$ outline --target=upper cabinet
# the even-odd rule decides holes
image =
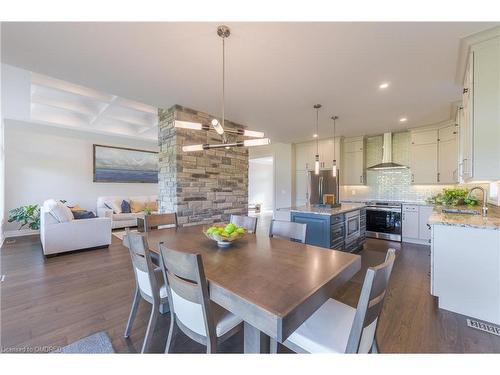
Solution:
[[[341,181],[343,185],[366,185],[365,168],[365,156],[364,137],[353,137],[351,138],[344,138],[342,144],[342,167],[340,170]]]
[[[438,130],[436,129],[432,129],[428,130],[414,130],[411,134],[410,157],[411,182],[415,184],[433,184],[438,183]]]
[[[334,141],[332,137],[328,139],[320,140],[318,143],[318,147],[320,162],[320,169],[331,169],[333,164],[333,160],[336,159],[339,166],[341,156],[340,146],[341,147],[339,138],[335,138],[335,152],[334,149]],[[296,170],[314,170],[315,157],[317,150],[316,141],[308,141],[310,142],[299,143],[295,144],[295,156]]]
[[[500,35],[496,37],[471,45],[468,60],[467,67],[464,77],[464,86],[462,100],[462,106],[459,113],[460,138],[459,178],[463,182],[500,180]]]
[[[453,124],[439,129],[438,132],[438,174],[437,179],[438,183],[454,184],[458,182],[458,128],[457,124]]]
[[[314,164],[316,151],[316,147],[315,143],[311,142],[301,143],[295,144],[295,158],[296,170],[304,171],[307,170],[314,170]]]
[[[411,131],[410,156],[411,182],[414,184],[453,184],[458,182],[458,149],[457,126],[453,123],[448,123],[440,126],[436,126],[431,128],[427,127],[419,129],[415,129]]]

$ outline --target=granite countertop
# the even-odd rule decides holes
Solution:
[[[279,210],[294,212],[300,212],[317,214],[326,215],[335,215],[356,210],[360,209],[365,207],[365,205],[361,203],[342,203],[340,207],[328,208],[324,208],[311,206],[307,205],[287,208],[282,208]]]
[[[495,230],[500,230],[500,207],[488,205],[488,214],[486,218],[481,215],[481,206],[476,206],[472,209],[479,211],[479,215],[444,213],[442,211],[442,207],[436,206],[428,221],[429,225],[445,225],[476,228]],[[454,207],[452,208],[467,209],[471,209],[468,207]]]
[[[341,202],[352,203],[366,203],[364,204],[371,202],[392,202],[402,204],[412,205],[427,206],[433,206],[433,204],[428,203],[424,201],[420,201],[402,200],[394,200],[374,199],[364,199],[362,200],[344,200]]]

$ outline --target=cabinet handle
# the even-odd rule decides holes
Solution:
[[[414,182],[414,175],[412,172],[411,178],[411,182]]]
[[[402,220],[405,220],[405,214],[403,211],[402,216]]]
[[[437,182],[440,182],[440,173],[437,173]]]
[[[360,183],[363,183],[363,175],[361,175],[360,178]]]
[[[464,88],[463,91],[464,95],[466,93],[468,93],[469,89],[470,88]]]

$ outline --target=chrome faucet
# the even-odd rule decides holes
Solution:
[[[471,195],[474,190],[481,190],[483,195],[483,200],[482,213],[483,217],[486,217],[487,215],[488,210],[487,203],[487,190],[479,186],[475,186],[477,187],[473,187],[469,192],[467,198],[471,198]]]

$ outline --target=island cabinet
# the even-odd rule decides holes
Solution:
[[[431,294],[438,297],[439,307],[454,312],[496,324],[500,324],[500,230],[470,227],[461,223],[456,225],[432,225],[431,266]],[[473,218],[480,223],[481,218]]]
[[[328,213],[328,209],[319,214],[317,210],[291,210],[291,221],[299,223],[303,223],[307,225],[306,236],[306,243],[312,245],[333,249],[354,252],[362,248],[365,241],[366,233],[366,209],[364,207],[351,210],[347,210],[339,212]]]

